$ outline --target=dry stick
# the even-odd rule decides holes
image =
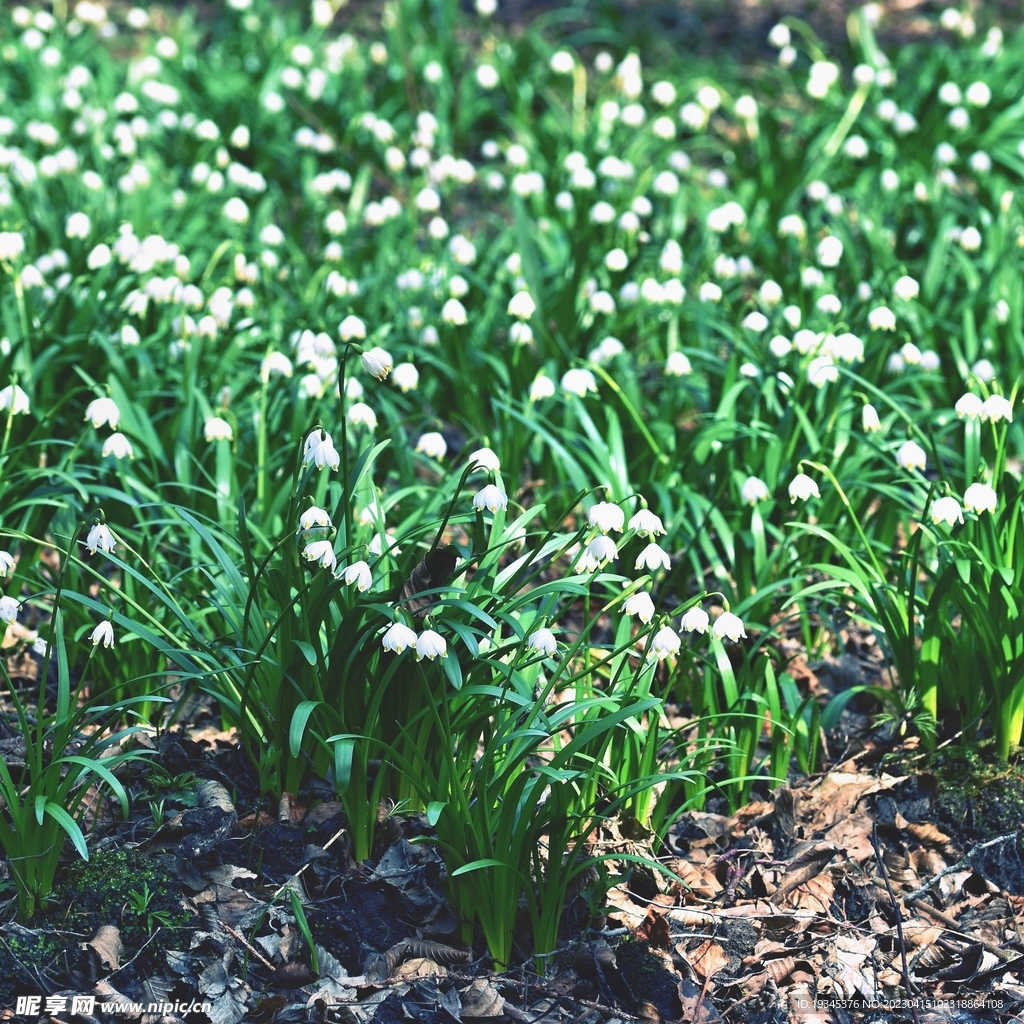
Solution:
[[[969,935],[961,931],[959,924],[956,920],[940,912],[922,900],[916,899],[904,898],[904,903],[922,912],[944,926],[947,932],[967,942],[980,944],[984,948],[1005,963],[1019,958],[1021,954],[1012,952],[996,945]]]
[[[268,960],[238,932],[222,921],[220,923],[221,927],[233,937],[244,945],[247,950],[252,954],[267,968],[272,971],[276,970],[273,964]]]
[[[903,897],[906,900],[915,900],[927,894],[931,886],[943,878],[967,867],[973,867],[972,860],[975,853],[1019,837],[1024,833],[1024,829],[1018,829],[1011,833],[1008,833],[974,846],[970,852],[953,865],[942,870],[917,889]]]
[[[901,914],[890,884],[879,846],[877,832],[877,822],[872,825],[871,839],[875,854],[877,863],[895,915],[901,960],[903,980],[908,999],[912,1000],[915,994],[911,984],[906,955],[906,945],[904,939]],[[915,1024],[920,1024],[916,1002],[911,1001],[911,1008]]]

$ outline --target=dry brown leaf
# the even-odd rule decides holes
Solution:
[[[819,875],[824,868],[839,852],[837,848],[829,844],[813,844],[798,854],[790,863],[783,877],[779,880],[776,901],[780,901],[795,889]]]
[[[648,943],[653,946],[666,947],[671,946],[671,931],[668,919],[663,915],[659,913],[651,905],[644,920],[636,930],[635,934],[637,939]]]
[[[393,974],[393,979],[410,980],[431,977],[447,976],[448,972],[447,968],[429,959],[423,958],[413,958],[402,963]]]
[[[695,971],[702,981],[712,977],[729,965],[730,958],[721,945],[711,940],[706,940],[694,950],[689,952],[683,952],[677,945],[677,950]]]
[[[794,908],[814,911],[822,915],[827,915],[835,893],[834,883],[830,874],[823,873],[809,880],[791,892],[788,897],[787,902]]]
[[[82,945],[88,955],[90,974],[93,980],[117,970],[120,966],[120,959],[123,952],[123,946],[118,927],[111,925],[103,925],[98,928],[92,939]]]
[[[466,988],[460,991],[463,1017],[497,1017],[502,1015],[504,1011],[505,1001],[498,991],[493,981],[486,978],[477,978]]]

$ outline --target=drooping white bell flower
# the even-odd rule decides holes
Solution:
[[[390,626],[383,636],[382,641],[383,650],[401,654],[408,648],[416,649],[417,643],[417,634],[402,622],[396,622]]]
[[[803,473],[799,473],[791,482],[789,486],[789,493],[792,503],[801,500],[805,501],[812,497],[820,498],[820,492],[817,484],[811,477]]]
[[[923,448],[916,442],[911,439],[903,443],[897,452],[897,462],[901,468],[909,471],[926,469],[927,457]]]
[[[596,526],[603,533],[608,533],[609,531],[622,532],[624,524],[624,512],[618,505],[608,502],[598,502],[590,509],[588,518],[590,526]]]
[[[691,632],[706,633],[710,624],[710,618],[707,612],[698,606],[694,606],[687,610],[683,615],[680,624],[680,628],[687,632]]]
[[[746,635],[743,622],[738,616],[730,612],[723,612],[715,621],[712,627],[712,635],[719,639],[727,638],[733,642],[737,642]]]
[[[447,644],[445,638],[431,628],[420,633],[415,642],[417,654],[417,661],[427,658],[432,661],[438,657],[447,657]]]
[[[986,511],[994,513],[998,504],[998,495],[994,488],[987,484],[981,483],[974,483],[967,488],[964,495],[964,508],[968,511],[973,511],[979,514]]]
[[[102,643],[105,648],[109,648],[114,645],[114,632],[112,623],[108,620],[104,619],[96,626],[90,635],[90,639],[93,645],[96,646]]]
[[[529,648],[539,653],[549,656],[553,655],[557,649],[557,641],[555,636],[550,629],[542,627],[529,635],[528,644]]]

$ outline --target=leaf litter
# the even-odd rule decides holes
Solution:
[[[214,1024],[246,1021],[447,1024],[464,1020],[604,1024],[673,1021],[734,1024],[1005,1021],[1024,1008],[1024,880],[1021,821],[996,836],[985,833],[946,791],[914,737],[899,746],[875,744],[817,776],[799,779],[730,815],[707,810],[682,813],[660,849],[664,876],[611,861],[619,880],[595,913],[584,887],[567,903],[560,949],[540,975],[524,940],[520,965],[496,974],[478,942],[467,949],[458,920],[445,899],[445,871],[423,817],[390,815],[372,860],[353,862],[340,804],[317,792],[283,799],[276,815],[239,812],[226,783],[239,762],[229,736],[200,740],[163,736],[156,761],[195,772],[195,784],[157,830],[138,811],[127,823],[97,815],[96,851],[114,847],[160,864],[177,883],[182,918],[171,927],[157,917],[144,941],[123,939],[126,908],[86,934],[72,932],[51,909],[36,930],[7,923],[0,938],[20,993],[96,996],[96,1016],[74,1019],[103,1020],[103,1004],[207,1001]],[[642,847],[610,821],[600,831],[611,857]],[[31,962],[29,937],[55,939],[62,954]],[[127,1018],[150,1024],[194,1019],[143,1011]],[[233,791],[257,807],[251,780],[239,779]]]

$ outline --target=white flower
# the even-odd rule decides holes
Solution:
[[[746,637],[743,622],[738,616],[730,612],[723,612],[715,621],[712,628],[712,635],[717,639],[727,638],[734,642]]]
[[[533,330],[527,322],[517,320],[510,325],[509,332],[509,340],[518,346],[523,346],[531,344],[534,338]]]
[[[337,560],[331,540],[316,540],[307,544],[303,551],[303,557],[308,561],[316,562],[322,567],[334,571],[337,565]]]
[[[530,319],[534,314],[536,310],[536,304],[528,292],[524,291],[519,291],[510,299],[507,309],[508,315],[524,320]]]
[[[846,155],[856,160],[862,160],[869,154],[869,148],[867,142],[861,135],[853,135],[848,138],[844,144],[843,149]]]
[[[801,329],[794,334],[793,345],[801,355],[805,355],[817,350],[825,335],[806,329]]]
[[[964,509],[978,513],[987,511],[994,513],[998,504],[998,497],[996,491],[989,485],[982,483],[973,483],[966,489],[964,496]]]
[[[760,301],[764,304],[770,306],[775,306],[780,302],[783,296],[783,292],[781,286],[773,280],[767,280],[761,286],[758,293]]]
[[[758,108],[756,100],[747,93],[738,97],[734,105],[734,114],[745,121],[752,121],[756,119],[758,115]]]
[[[321,429],[315,429],[308,435],[304,444],[303,455],[303,467],[314,464],[318,470],[328,466],[333,470],[337,471],[340,465],[340,457],[334,446],[330,434]]]
[[[416,633],[407,626],[400,622],[396,622],[386,631],[382,639],[382,646],[384,650],[400,654],[407,648],[416,648],[418,639]]]
[[[821,240],[818,244],[816,251],[818,262],[825,267],[836,267],[842,258],[843,250],[843,244],[838,237],[830,235]]]
[[[343,577],[345,585],[350,585],[355,584],[360,593],[366,592],[372,586],[372,577],[370,569],[368,565],[365,561],[360,560],[345,568]]]
[[[330,529],[332,525],[329,513],[325,510],[316,506],[311,506],[300,514],[299,521],[300,531],[308,531],[316,529]]]
[[[820,492],[817,483],[809,476],[800,472],[791,482],[789,486],[789,493],[792,503],[801,500],[805,501],[812,497],[820,497]]]
[[[394,369],[393,378],[393,383],[404,393],[414,390],[418,387],[419,379],[419,372],[415,365],[409,362],[404,362],[399,364]]]
[[[206,421],[204,428],[204,435],[207,442],[224,440],[229,441],[233,440],[233,430],[230,423],[220,417],[212,417]]]
[[[972,154],[969,160],[969,166],[975,172],[980,174],[987,173],[992,170],[992,161],[990,156],[986,152],[979,151]]]
[[[965,91],[964,98],[968,104],[979,107],[985,107],[990,102],[992,93],[988,85],[980,81],[971,84]]]
[[[786,25],[779,23],[772,28],[768,36],[768,41],[770,45],[778,49],[788,46],[791,41],[791,34],[789,29]]]
[[[666,531],[660,518],[648,509],[642,508],[631,517],[627,527],[641,536],[652,538],[657,535],[664,535]]]
[[[414,450],[434,459],[443,460],[447,452],[447,444],[442,434],[438,432],[427,432],[419,436]]]
[[[95,554],[98,550],[108,554],[116,548],[116,539],[108,527],[101,523],[96,523],[89,530],[86,541],[86,547],[91,554]]]
[[[830,355],[824,355],[811,360],[807,368],[808,381],[816,388],[821,389],[828,383],[835,383],[839,378],[839,369]]]
[[[965,251],[977,251],[980,247],[982,243],[982,237],[977,228],[970,226],[963,230],[958,241]]]
[[[229,199],[225,204],[223,208],[223,213],[226,218],[236,223],[243,224],[249,219],[249,209],[245,202],[240,198],[236,196]]]
[[[980,415],[983,420],[994,422],[1004,419],[1008,422],[1012,422],[1013,418],[1012,403],[1002,395],[991,395],[982,404]]]
[[[893,292],[894,296],[905,301],[910,301],[918,296],[920,289],[919,283],[914,278],[904,275],[897,279],[893,286]]]
[[[783,309],[783,317],[787,324],[794,330],[798,329],[802,322],[802,312],[799,306],[789,305]]]
[[[76,212],[69,215],[67,219],[65,231],[68,238],[77,238],[82,239],[87,238],[91,230],[91,221],[87,214],[80,212]]]
[[[607,502],[599,502],[592,506],[589,512],[589,524],[598,528],[601,532],[606,534],[610,531],[622,532],[624,523],[624,512],[618,505]]]
[[[612,561],[617,558],[618,552],[615,543],[608,536],[601,534],[593,539],[588,545],[584,553],[585,557],[589,558],[594,564],[599,565]]]
[[[803,285],[806,289],[811,290],[821,287],[824,283],[824,276],[818,268],[813,266],[806,266],[801,272],[801,280]]]
[[[653,601],[648,593],[641,591],[631,596],[624,604],[624,611],[626,615],[631,616],[636,615],[642,623],[646,624],[650,622],[654,615],[656,609]]]
[[[367,334],[365,324],[362,319],[354,315],[348,315],[342,321],[339,327],[339,336],[342,341],[360,340],[365,339]]]
[[[972,393],[966,393],[955,403],[955,412],[959,418],[977,419],[983,415],[983,402],[978,396]]]
[[[769,322],[763,313],[755,310],[748,314],[742,321],[742,326],[747,329],[757,333],[761,333],[769,326]]]
[[[128,438],[123,433],[115,432],[107,438],[102,447],[101,455],[104,457],[112,456],[119,460],[126,457],[130,458],[134,458],[134,453],[133,448]]]
[[[17,600],[9,596],[0,596],[0,621],[9,624],[16,622],[21,605]]]
[[[931,520],[936,525],[943,522],[952,527],[957,522],[964,523],[961,507],[955,498],[947,496],[939,498],[933,501],[930,513]]]
[[[873,330],[889,330],[891,331],[896,329],[896,319],[894,314],[888,307],[882,306],[874,309],[869,313],[868,318],[869,327]]]
[[[466,309],[458,299],[450,298],[444,304],[441,311],[442,320],[447,323],[458,326],[465,325],[468,321]]]
[[[581,398],[585,397],[588,392],[598,392],[596,379],[591,371],[583,368],[575,368],[567,371],[561,379],[561,387],[567,393],[576,395]]]
[[[417,653],[417,662],[425,657],[430,660],[440,657],[447,657],[447,644],[445,638],[434,630],[428,629],[421,632],[414,642]]]
[[[719,285],[713,282],[704,282],[699,289],[698,297],[701,302],[712,302],[716,303],[720,301],[722,297],[722,290]]]
[[[927,457],[923,448],[913,440],[907,440],[899,449],[897,453],[897,463],[903,469],[911,471],[916,469],[923,470],[927,464]]]
[[[393,367],[393,360],[391,354],[381,347],[374,347],[362,353],[361,360],[364,370],[378,380],[382,381],[387,378]],[[343,333],[342,340],[347,340]]]
[[[793,237],[799,239],[803,239],[806,235],[806,226],[804,220],[797,214],[790,214],[782,218],[779,222],[777,232],[780,237]]]
[[[864,358],[864,345],[860,338],[850,332],[846,332],[836,337],[830,336],[826,351],[834,360],[846,363],[862,362]]]
[[[506,494],[496,484],[488,484],[478,491],[473,500],[473,507],[479,511],[486,509],[493,513],[507,508],[508,500]]]
[[[9,385],[0,390],[0,411],[9,412],[13,415],[24,414],[30,411],[29,399],[27,393],[18,385]]]
[[[663,626],[653,637],[651,645],[651,656],[661,660],[668,656],[676,656],[681,648],[681,640],[677,633],[668,626]]]
[[[549,63],[551,70],[557,74],[567,75],[572,74],[575,64],[574,58],[570,52],[566,50],[558,50],[551,57]]]
[[[85,419],[92,422],[93,426],[97,429],[108,423],[112,430],[116,430],[120,417],[120,412],[115,402],[110,397],[101,397],[90,402],[86,410]]]
[[[881,425],[878,413],[874,406],[870,404],[865,404],[862,411],[862,429],[868,433],[873,433],[881,430]]]
[[[776,335],[769,343],[769,349],[772,355],[777,359],[782,359],[786,357],[792,349],[792,344],[788,339],[781,335]]]
[[[112,252],[108,245],[101,243],[94,247],[90,252],[87,258],[87,265],[89,270],[96,270],[108,265],[112,259]]]
[[[995,369],[992,363],[987,359],[980,359],[971,368],[971,372],[981,381],[985,383],[989,383],[995,378]],[[2,397],[3,393],[0,391],[0,409],[4,408]]]
[[[666,362],[664,369],[665,376],[686,376],[692,373],[692,366],[690,360],[684,353],[676,351],[670,354]]]
[[[106,649],[114,645],[114,634],[112,622],[104,618],[94,629],[90,635],[90,639],[94,647],[101,643]]]
[[[18,232],[12,232],[4,231],[0,233],[0,260],[11,262],[23,253],[25,248],[24,237]]]
[[[698,606],[693,606],[682,617],[680,624],[680,628],[687,632],[693,632],[706,633],[709,627],[710,619],[708,613]]]
[[[549,377],[542,373],[540,373],[531,384],[529,395],[530,401],[540,401],[552,397],[555,393],[555,386],[553,381]]]
[[[546,656],[551,656],[557,651],[557,642],[555,637],[550,629],[542,627],[529,635],[528,644],[529,648]]]
[[[842,304],[840,299],[835,294],[827,293],[817,299],[815,305],[818,310],[829,315],[836,315],[840,313],[842,309]]]
[[[371,431],[375,430],[377,425],[377,417],[373,409],[367,403],[357,402],[350,406],[347,416],[348,423],[354,427],[365,427]]]
[[[752,476],[747,478],[741,486],[740,495],[741,499],[745,504],[754,505],[761,501],[766,500],[771,496],[768,488],[764,481],[756,477]]]
[[[671,569],[671,560],[669,554],[656,543],[652,542],[643,549],[637,558],[635,565],[635,569],[645,568],[652,572],[660,568],[666,570]]]
[[[487,472],[496,472],[500,470],[500,461],[496,453],[491,449],[486,447],[474,451],[469,457],[468,462],[470,466],[477,470]]]
[[[6,577],[13,568],[15,564],[13,556],[8,551],[0,551],[0,578]]]
[[[498,71],[493,65],[486,63],[481,63],[477,68],[475,73],[477,81],[481,88],[487,90],[491,90],[497,87],[500,82],[500,77]]]

